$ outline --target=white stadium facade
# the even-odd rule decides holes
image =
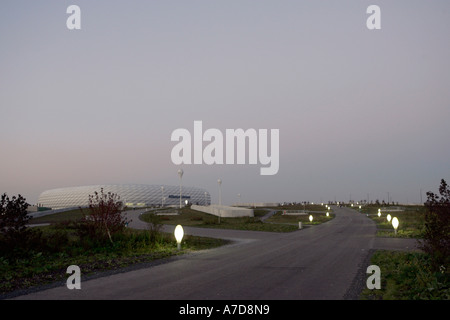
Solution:
[[[109,192],[113,193],[119,196],[121,201],[128,207],[142,207],[180,205],[180,186],[162,185],[123,184],[116,184],[114,185],[98,185],[58,188],[45,191],[39,196],[38,205],[41,207],[45,207],[53,209],[58,209],[80,207],[87,207],[89,204],[89,196],[102,190],[105,194]],[[208,205],[212,202],[209,192],[204,189],[195,187],[181,186],[181,199],[184,205],[186,199],[190,204],[199,205]]]

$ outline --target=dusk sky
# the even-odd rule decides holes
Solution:
[[[392,201],[419,203],[421,188],[424,202],[426,191],[437,192],[441,178],[450,181],[450,1],[378,1],[225,0],[121,1],[33,1],[1,0],[0,12],[0,192],[12,196],[20,193],[31,203],[37,202],[40,193],[52,188],[104,184],[179,184],[178,168],[184,169],[183,185],[205,188],[211,193],[213,203],[218,201],[218,178],[222,179],[223,204],[237,203],[239,193],[243,202],[321,201],[336,200],[387,199],[388,191]],[[280,129],[279,171],[276,175],[260,176],[260,165],[174,165],[170,154],[176,143],[171,141],[172,131],[183,127],[193,133],[194,121],[203,121],[203,129],[216,128],[225,134],[226,129]],[[381,7],[381,30],[368,30],[366,8],[373,3]],[[81,10],[81,30],[69,30],[66,25],[68,5],[77,4]]]

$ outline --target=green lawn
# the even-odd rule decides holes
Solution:
[[[423,206],[399,206],[405,210],[397,212],[389,212],[383,211],[383,207],[368,206],[361,209],[361,214],[368,214],[369,218],[375,221],[377,225],[377,236],[389,237],[412,238],[421,238],[424,226],[424,217],[426,208]],[[393,217],[397,217],[399,221],[399,226],[396,234],[391,222],[388,222],[387,217],[388,213]],[[381,208],[381,217],[378,217],[378,208]]]
[[[69,212],[63,221],[61,214],[50,215],[39,219],[39,223],[47,222],[52,224],[48,226],[35,227],[31,229],[33,237],[30,241],[33,245],[19,251],[15,249],[0,255],[0,297],[9,292],[63,280],[67,278],[66,270],[69,265],[78,265],[81,270],[82,276],[148,262],[194,251],[218,247],[229,242],[225,240],[185,235],[182,242],[181,250],[177,250],[177,245],[173,234],[161,233],[153,233],[148,230],[138,230],[127,228],[124,233],[113,236],[113,244],[108,241],[100,242],[87,238],[80,237],[77,232],[75,221],[82,216],[79,211]]]
[[[80,219],[84,216],[89,214],[89,209],[83,209],[83,211],[79,209],[75,209],[73,210],[67,211],[40,217],[32,218],[29,220],[29,224],[53,223],[56,223],[66,221],[75,221]]]
[[[374,253],[371,259],[371,264],[379,266],[381,274],[381,289],[376,289],[370,290],[365,288],[361,294],[359,299],[366,300],[450,300],[450,270],[443,267],[437,271],[432,271],[430,259],[426,254],[418,252],[408,252],[379,250]]]
[[[359,298],[366,300],[411,300],[415,299],[426,300],[446,300],[450,299],[450,270],[449,266],[443,266],[439,271],[433,270],[429,256],[422,252],[412,252],[377,250],[371,258],[371,264],[379,266],[381,271],[381,289],[368,290],[366,287]],[[390,212],[383,210],[383,207],[369,206],[363,207],[360,212],[376,222],[377,226],[377,236],[384,237],[413,238],[421,239],[424,229],[424,219],[426,207],[422,206],[399,206],[404,210]],[[392,217],[397,217],[399,221],[399,226],[396,234],[391,222],[388,222],[387,217],[389,213]],[[381,208],[381,217],[378,217],[378,208]]]
[[[159,216],[159,223],[173,225],[193,226],[198,227],[241,230],[260,231],[283,232],[290,232],[298,229],[298,226],[296,226],[285,224],[277,224],[263,223],[260,219],[260,217],[269,211],[257,210],[255,213],[255,217],[221,218],[219,224],[219,217],[199,211],[193,210],[188,207],[181,209],[181,213],[179,215],[171,216]],[[151,213],[141,215],[142,221],[150,222],[155,216]]]
[[[306,215],[282,215],[283,211],[279,211],[274,215],[265,221],[267,222],[278,223],[284,223],[296,225],[298,229],[298,223],[302,221],[302,225],[315,225],[323,223],[328,221],[334,218],[336,214],[330,213],[328,217],[326,216],[326,212],[320,213],[310,213]],[[308,219],[310,215],[314,216],[312,222]]]

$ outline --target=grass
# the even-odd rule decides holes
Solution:
[[[315,225],[323,223],[328,221],[334,218],[335,216],[332,212],[332,210],[327,210],[324,206],[318,205],[313,205],[309,204],[305,206],[301,204],[296,204],[292,205],[288,205],[272,208],[277,211],[277,213],[265,221],[272,223],[278,223],[295,225],[298,229],[298,223],[302,221],[302,225]],[[305,210],[306,215],[283,215],[284,210]],[[314,216],[312,222],[310,222],[309,217],[310,215]],[[330,213],[328,217],[326,216],[326,212]]]
[[[54,223],[62,222],[67,221],[75,221],[80,219],[89,214],[89,209],[83,209],[83,213],[80,209],[73,209],[75,210],[71,210],[63,212],[53,214],[45,216],[32,218],[29,220],[29,224]]]
[[[0,297],[12,291],[25,289],[67,279],[66,269],[70,265],[78,265],[83,276],[110,270],[114,270],[190,252],[217,247],[226,244],[226,240],[185,235],[183,239],[181,250],[177,250],[177,246],[173,234],[159,233],[153,233],[147,230],[126,229],[124,233],[114,236],[112,245],[109,241],[101,242],[78,237],[73,222],[68,221],[56,223],[60,218],[59,214],[53,220],[51,215],[44,218],[54,225],[33,228],[32,230],[39,244],[31,248],[26,246],[26,251],[13,255],[11,251],[0,256]],[[76,218],[77,212],[75,216],[70,218]]]
[[[179,215],[171,216],[159,216],[159,222],[163,224],[175,225],[180,224],[184,226],[189,226],[224,229],[244,230],[257,231],[282,232],[290,232],[299,229],[293,225],[281,224],[278,225],[261,222],[260,217],[268,212],[264,210],[255,210],[255,217],[220,218],[220,224],[219,221],[219,217],[199,211],[193,210],[188,207],[181,209],[181,213]],[[149,222],[153,219],[154,215],[150,213],[141,215],[141,219],[144,221]]]
[[[377,216],[379,206],[368,206],[361,209],[361,214],[367,214],[377,225],[377,236],[386,237],[411,238],[421,238],[424,228],[424,217],[426,208],[423,206],[401,206],[405,211],[393,212],[383,212],[383,208],[381,208],[381,217]],[[387,216],[389,213],[393,217],[397,217],[399,221],[399,225],[396,235],[391,223],[387,221]]]
[[[431,266],[431,261],[427,254],[419,252],[408,252],[379,250],[375,252],[371,258],[371,264],[379,266],[381,273],[381,289],[376,289],[370,290],[365,288],[360,296],[362,300],[450,300],[450,269],[443,266],[438,271],[434,271]]]
[[[326,213],[327,209],[326,210],[325,206],[314,204],[308,204],[304,206],[303,204],[294,204],[292,205],[285,205],[274,207],[270,207],[270,209],[277,210],[299,210],[314,211],[318,211]]]
[[[315,225],[323,223],[332,219],[336,216],[332,213],[327,217],[326,212],[322,213],[312,213],[305,215],[282,215],[282,211],[278,211],[278,212],[267,220],[267,222],[278,223],[283,223],[295,225],[298,229],[298,222],[302,222],[302,225]],[[310,222],[309,217],[310,215],[314,216],[312,222]]]

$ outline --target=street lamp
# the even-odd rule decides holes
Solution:
[[[180,210],[182,207],[182,201],[181,203],[182,195],[182,179],[183,173],[184,173],[182,169],[179,169],[178,172],[178,174],[180,178],[180,205],[179,203]]]
[[[329,212],[328,213],[327,211],[326,216],[329,217]]]
[[[222,181],[223,180],[219,179],[216,181],[218,182],[219,196],[219,206],[223,205],[222,204],[221,195],[221,187]]]
[[[313,221],[313,217],[311,214],[309,217],[309,221],[312,222]]]
[[[392,215],[388,214],[387,217],[388,222],[390,222],[392,217],[390,216]]]
[[[177,242],[177,249],[180,250],[181,248],[181,242],[184,235],[184,231],[181,225],[177,225],[174,231],[175,238]]]
[[[378,217],[382,216],[381,215],[381,209],[378,209]]]
[[[397,229],[399,225],[399,221],[398,221],[397,217],[394,217],[392,220],[392,224],[394,228],[395,232],[395,236],[397,233]]]

